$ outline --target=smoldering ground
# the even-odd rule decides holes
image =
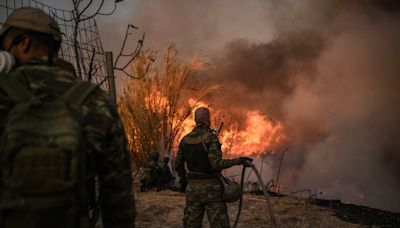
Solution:
[[[135,2],[131,8],[120,9],[122,15],[147,33],[146,46],[162,50],[171,42],[175,41],[184,57],[204,56],[214,66],[212,72],[196,75],[196,83],[216,83],[223,86],[220,92],[216,93],[207,101],[215,107],[243,115],[247,109],[258,110],[273,120],[284,124],[288,138],[287,146],[291,148],[285,157],[280,182],[294,190],[304,188],[318,189],[324,192],[323,196],[339,198],[385,209],[400,211],[400,197],[396,191],[400,186],[400,139],[398,133],[400,129],[400,105],[399,75],[400,35],[399,2],[394,0],[324,0],[320,1],[298,0],[245,1],[167,1],[156,0]],[[273,162],[279,160],[279,156],[272,157]],[[111,41],[114,35],[108,32]],[[111,19],[108,24],[116,22]],[[106,45],[114,46],[107,41]]]

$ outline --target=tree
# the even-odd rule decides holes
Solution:
[[[124,0],[115,0],[113,3],[113,9],[106,12],[104,12],[106,7],[104,6],[105,0],[72,0],[73,8],[71,12],[71,18],[67,19],[57,16],[56,12],[53,12],[53,16],[60,20],[73,23],[73,34],[71,38],[67,37],[67,39],[71,39],[72,46],[74,51],[75,63],[77,74],[78,77],[85,80],[91,81],[93,74],[97,71],[96,66],[94,63],[94,58],[96,54],[104,54],[102,53],[97,53],[98,50],[91,44],[83,44],[86,45],[91,46],[92,53],[90,62],[87,67],[84,60],[83,62],[82,44],[79,40],[86,34],[85,28],[80,26],[84,21],[95,19],[93,18],[99,15],[106,16],[111,15],[115,12],[118,2],[122,2]],[[142,74],[136,76],[127,72],[128,67],[141,51],[144,43],[145,34],[142,35],[142,38],[137,41],[137,47],[133,50],[125,50],[128,36],[131,35],[130,29],[139,29],[132,24],[128,24],[122,45],[115,62],[113,64],[114,69],[122,72],[127,76],[134,79],[139,79],[145,76],[147,71],[142,72]],[[126,63],[120,63],[121,58],[126,59]],[[148,63],[147,69],[149,69],[152,61]],[[104,83],[107,78],[106,78],[98,84]]]
[[[185,120],[189,117],[199,101],[203,99],[213,91],[216,87],[210,86],[200,91],[189,90],[188,79],[195,72],[208,67],[204,62],[196,61],[189,63],[184,63],[177,58],[177,50],[174,45],[169,46],[165,55],[162,70],[156,69],[149,71],[147,77],[140,80],[129,81],[128,85],[125,88],[122,95],[119,99],[119,111],[126,131],[133,162],[135,163],[136,167],[140,167],[148,156],[148,153],[154,150],[158,150],[162,155],[170,155],[180,135]],[[131,67],[134,74],[138,75],[147,70],[148,62],[155,54],[151,50],[139,55]],[[189,98],[193,98],[195,102],[188,103]]]

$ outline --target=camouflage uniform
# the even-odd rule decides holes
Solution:
[[[127,148],[127,143],[121,122],[114,106],[106,94],[97,88],[86,100],[81,108],[85,141],[88,147],[87,154],[89,158],[87,168],[99,178],[100,199],[100,206],[103,218],[104,227],[133,227],[135,214],[130,160]],[[74,71],[72,65],[58,60],[53,67],[46,65],[47,61],[47,57],[34,57],[28,63],[18,67],[8,74],[13,77],[16,77],[31,93],[37,96],[48,96],[49,98],[61,95],[71,87],[77,79]],[[3,130],[3,124],[4,120],[14,105],[14,103],[2,89],[0,89],[0,135]],[[3,224],[0,224],[1,227],[27,227],[22,224],[7,224],[7,221],[18,221],[19,218],[26,218],[30,215],[18,210],[9,212],[5,215],[0,213],[0,222],[3,216]],[[52,221],[58,219],[63,218],[63,215],[53,216],[50,211],[50,214],[42,214],[37,216],[44,221],[51,221],[43,224],[57,224],[57,227],[65,227],[58,221]],[[56,227],[52,225],[45,225],[44,227]]]
[[[198,124],[193,130],[181,140],[175,163],[175,168],[180,178],[186,178],[186,171],[184,167],[185,161],[189,171],[187,175],[189,184],[186,189],[186,207],[184,213],[184,227],[201,227],[204,211],[206,211],[211,227],[229,227],[229,220],[227,212],[227,206],[222,197],[223,191],[223,185],[219,178],[221,170],[236,165],[240,164],[239,159],[222,159],[221,146],[217,136],[213,134],[210,128],[204,124]]]
[[[158,163],[159,153],[155,151],[154,151],[149,154],[149,158],[148,159],[143,166],[143,167],[140,168],[139,172],[139,176],[141,184],[140,189],[143,193],[144,192],[156,186],[158,190],[160,190],[162,182],[162,172],[161,168]]]

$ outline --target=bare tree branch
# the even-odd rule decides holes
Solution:
[[[112,11],[107,13],[101,13],[101,12],[97,14],[104,16],[108,16],[111,15],[115,12],[116,8],[116,3],[118,2],[115,2],[114,5],[114,7]]]
[[[148,72],[152,64],[155,60],[151,58],[150,57],[150,62],[147,64],[146,69],[140,76],[135,76],[126,71],[125,69],[115,68],[114,69],[118,70],[124,73],[124,74],[132,79],[142,79]]]
[[[94,13],[89,16],[85,16],[86,12],[93,6],[94,2],[93,0],[89,0],[89,2],[82,8],[81,6],[84,1],[82,0],[72,0],[73,4],[72,17],[71,19],[66,19],[60,18],[53,12],[52,12],[54,16],[63,21],[68,22],[74,21],[73,32],[73,46],[75,57],[75,61],[77,73],[78,77],[82,79],[84,78],[82,75],[82,66],[85,74],[93,73],[93,69],[89,67],[89,72],[87,72],[84,64],[82,64],[82,53],[79,52],[80,47],[79,46],[78,37],[80,36],[79,31],[79,24],[84,21],[91,19],[98,15],[102,15],[101,11],[104,5],[105,0],[102,0]],[[116,7],[116,3],[114,3],[114,9],[109,13],[104,15],[111,15],[115,11]],[[90,66],[93,67],[93,65]]]
[[[89,65],[88,80],[90,83],[91,81],[95,65],[94,64],[94,60],[96,52],[95,51],[95,47],[93,47],[93,52],[91,58],[90,64]]]
[[[64,22],[71,22],[75,20],[75,18],[73,17],[69,19],[62,18],[58,16],[54,10],[51,10],[51,13],[53,17]]]
[[[90,0],[88,4],[81,10],[83,11],[80,11],[78,18],[80,18],[85,11],[92,5],[93,1],[94,0]]]
[[[145,37],[145,33],[144,32],[141,39],[137,41],[137,45],[135,49],[131,53],[127,54],[124,53],[125,48],[127,43],[128,37],[130,35],[129,31],[131,28],[134,29],[138,29],[137,27],[131,24],[128,24],[127,27],[124,39],[119,53],[114,63],[114,69],[122,72],[127,76],[133,79],[140,79],[144,77],[147,73],[151,65],[154,61],[154,59],[149,59],[152,61],[147,64],[145,72],[138,76],[135,76],[130,73],[127,72],[126,69],[134,60],[140,54],[143,47],[143,45]],[[122,67],[118,67],[118,61],[119,63],[121,57],[130,57],[128,61]]]
[[[90,16],[85,17],[80,20],[83,21],[88,20],[92,18],[93,18],[98,15],[99,15],[100,12],[103,6],[104,2],[104,0],[102,0],[100,5],[96,11],[95,13],[94,13]]]
[[[116,68],[116,66],[120,58],[120,57],[124,55],[123,52],[125,48],[127,41],[127,40],[129,33],[129,29],[131,28],[135,29],[139,29],[137,27],[131,24],[128,24],[127,27],[124,39],[119,53],[116,59],[114,64],[114,68]],[[139,41],[138,44],[139,45],[140,45]],[[138,48],[134,49],[137,50],[137,49]]]

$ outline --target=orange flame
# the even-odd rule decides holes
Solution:
[[[277,147],[280,143],[285,137],[283,133],[283,126],[280,122],[276,123],[272,122],[264,115],[257,111],[248,111],[246,118],[245,127],[242,131],[237,129],[237,123],[232,125],[228,130],[221,132],[221,141],[223,144],[222,150],[226,153],[230,155],[237,155],[246,156],[263,154],[268,152],[272,153]]]
[[[279,147],[286,137],[284,133],[284,125],[280,122],[275,122],[271,120],[265,115],[255,110],[247,111],[245,126],[243,129],[239,129],[239,123],[226,123],[227,126],[221,131],[219,137],[222,144],[222,152],[230,156],[242,156],[259,155],[267,153],[273,153]],[[205,103],[203,102],[197,102],[193,99],[189,99],[188,102],[191,106],[195,106],[194,110],[198,107],[208,107],[211,113],[219,113],[219,110],[215,110]],[[182,137],[193,129],[194,124],[192,119],[188,119],[183,125]]]

